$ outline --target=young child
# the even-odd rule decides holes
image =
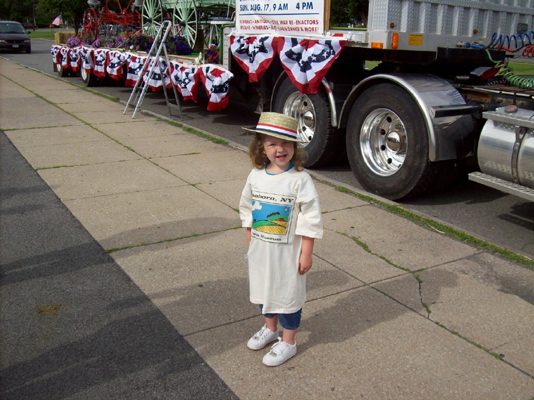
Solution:
[[[245,129],[256,134],[249,147],[249,153],[254,168],[249,174],[241,197],[239,209],[242,226],[246,228],[246,238],[248,246],[250,301],[259,305],[265,319],[265,325],[249,339],[247,346],[253,350],[260,350],[272,342],[278,340],[263,358],[263,363],[268,366],[278,366],[294,356],[297,352],[295,337],[301,318],[302,307],[306,299],[305,287],[306,283],[305,275],[311,267],[314,239],[322,237],[323,229],[318,195],[312,179],[302,168],[303,162],[297,147],[297,120],[279,113],[263,112],[255,129]],[[278,321],[283,329],[283,337],[279,338]]]

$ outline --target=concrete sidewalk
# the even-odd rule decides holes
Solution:
[[[316,181],[324,214],[325,236],[315,246],[313,270],[308,275],[308,297],[298,338],[298,356],[278,368],[266,368],[260,363],[264,353],[247,350],[246,341],[263,323],[256,306],[249,304],[244,235],[236,208],[244,182],[251,168],[247,155],[239,147],[216,144],[152,117],[138,113],[135,119],[122,114],[124,106],[25,67],[0,59],[0,128],[78,220],[111,256],[240,399],[256,399],[279,396],[297,399],[321,398],[414,399],[534,399],[534,271],[447,237]],[[4,357],[2,368],[18,362]]]

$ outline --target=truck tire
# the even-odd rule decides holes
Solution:
[[[422,113],[413,98],[403,89],[393,84],[382,83],[365,90],[353,105],[347,123],[346,139],[348,156],[352,171],[359,182],[367,191],[394,200],[416,196],[430,188],[439,174],[439,163],[434,164],[429,161],[429,152],[428,131]]]
[[[274,103],[274,111],[294,117],[298,122],[298,134],[299,140],[304,140],[303,147],[307,154],[304,167],[317,167],[326,165],[338,156],[344,151],[344,141],[342,135],[336,133],[336,129],[331,126],[331,119],[330,106],[325,94],[321,93],[311,95],[301,94],[293,84],[288,76],[283,82],[276,96]]]

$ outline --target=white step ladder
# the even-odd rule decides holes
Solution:
[[[149,83],[156,72],[155,69],[157,65],[162,80],[162,84],[168,110],[169,116],[171,116],[171,108],[178,109],[180,120],[183,120],[181,108],[177,91],[173,84],[172,87],[176,103],[171,103],[166,89],[164,78],[164,70],[159,58],[163,50],[165,63],[168,67],[170,64],[165,42],[171,30],[172,26],[171,21],[165,20],[160,27],[154,39],[154,41],[144,63],[141,71],[123,112],[123,116],[131,104],[136,103],[132,116],[134,118],[143,101],[149,87]],[[144,81],[140,94],[139,89],[146,73],[148,78]]]

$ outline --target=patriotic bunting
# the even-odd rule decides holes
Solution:
[[[230,71],[215,65],[208,64],[201,66],[201,78],[206,90],[207,94],[209,97],[209,102],[207,108],[208,111],[219,111],[224,109],[228,104],[229,99],[228,96],[229,88],[233,75]]]
[[[53,64],[57,65],[58,64],[61,62],[59,58],[60,51],[62,47],[63,46],[57,45],[52,45],[51,49],[52,59]]]
[[[69,61],[70,67],[74,72],[78,72],[80,69],[81,65],[80,48],[76,47],[78,48],[73,48],[69,49]]]
[[[124,66],[126,61],[126,56],[124,52],[114,50],[109,52],[108,57],[108,62],[106,66],[106,71],[108,75],[112,78],[116,80],[122,80],[125,76]]]
[[[334,61],[339,55],[345,44],[345,41],[335,40],[300,40],[293,38],[281,38],[284,44],[280,46],[280,59],[285,70],[293,83],[301,93],[305,93],[314,94],[318,92],[321,81]]]
[[[198,88],[200,80],[200,70],[197,66],[191,65],[186,66],[182,63],[174,61],[171,61],[170,71],[171,69],[171,80],[182,96],[184,101],[193,100],[196,104],[197,100]]]
[[[161,58],[159,62],[160,62],[162,66],[163,74],[163,82],[167,90],[172,88],[172,82],[170,74],[170,66],[167,62],[167,60],[162,59]]]
[[[277,39],[272,36],[265,36],[261,37],[251,36],[247,37],[243,36],[236,37],[231,35],[230,39],[232,55],[239,65],[248,73],[250,82],[258,82],[261,77],[270,65],[277,50]]]
[[[203,65],[188,64],[172,60],[168,66],[164,60],[160,59],[163,71],[163,78],[160,72],[159,63],[155,66],[152,78],[148,84],[152,91],[159,91],[164,85],[170,89],[174,85],[179,91],[185,101],[190,100],[197,101],[199,84],[203,81],[209,100],[207,111],[220,111],[228,105],[228,93],[233,74],[221,66],[209,64]],[[148,77],[148,69],[143,71],[146,58],[135,54],[104,48],[93,48],[85,46],[70,48],[66,46],[52,45],[51,52],[54,65],[61,63],[64,69],[77,71],[82,68],[88,73],[101,77],[109,76],[118,80],[124,80],[126,86],[134,86],[142,74],[145,81]]]
[[[106,68],[108,60],[108,56],[109,50],[107,49],[97,49],[95,50],[94,51],[94,66],[93,71],[94,75],[98,76],[99,77],[104,77],[108,74],[106,72]]]
[[[93,49],[88,47],[82,46],[80,49],[81,66],[88,74],[92,74],[94,65],[94,60]]]
[[[232,54],[237,63],[248,73],[250,82],[258,82],[265,70],[270,66],[275,54],[279,54],[280,59],[285,70],[294,84],[300,92],[313,94],[318,92],[321,81],[328,71],[334,61],[339,55],[346,42],[338,39],[326,40],[316,40],[266,36],[261,37],[249,36],[230,36]]]
[[[62,47],[60,50],[59,54],[58,58],[59,57],[60,62],[59,62],[64,70],[70,70],[69,53],[69,48],[65,47]]]
[[[134,87],[139,77],[142,72],[143,66],[146,60],[146,57],[142,57],[134,55],[131,55],[128,62],[127,69],[125,85]]]
[[[230,36],[230,48],[235,61],[248,73],[250,82],[258,82],[277,54],[285,71],[300,92],[313,94],[318,92],[322,80],[335,60],[340,54],[346,41],[336,39],[318,40],[268,36]],[[164,83],[168,89],[174,84],[185,101],[190,100],[197,101],[198,87],[201,79],[209,96],[208,111],[218,111],[224,109],[228,103],[229,85],[234,76],[231,72],[217,65],[207,64],[199,66],[186,64],[172,60],[169,65],[163,65],[163,78],[160,73],[159,64],[155,67],[152,79],[148,83],[153,91],[160,90]],[[101,77],[109,76],[117,80],[125,79],[125,85],[134,87],[143,69],[146,57],[103,48],[95,49],[84,46],[70,49],[64,46],[54,45],[51,48],[52,60],[54,64],[61,64],[65,70],[77,71],[83,67],[88,73]]]
[[[143,76],[143,80],[148,83],[149,86],[154,92],[162,89],[163,85],[167,88],[171,88],[171,82],[170,77],[168,71],[168,66],[165,60],[161,59],[155,64],[153,71],[152,76],[150,80],[148,78],[148,72],[150,69],[150,67],[147,68],[147,73]],[[162,75],[161,70],[163,73],[163,78]]]

